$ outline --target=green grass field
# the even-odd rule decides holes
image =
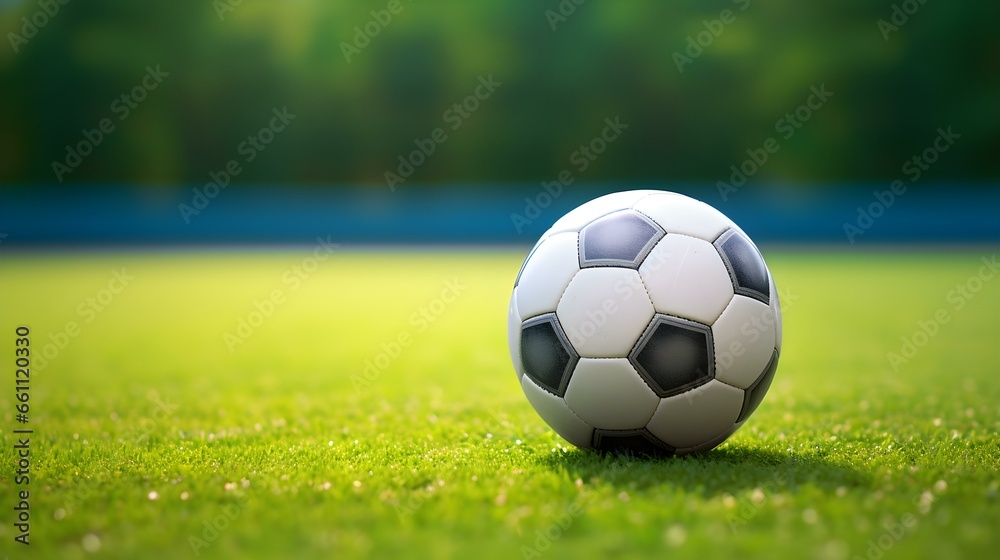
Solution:
[[[513,251],[420,252],[346,251],[296,276],[308,251],[17,253],[0,256],[0,422],[0,558],[504,558],[935,558],[991,557],[1000,545],[1000,343],[1000,278],[971,281],[993,249],[944,253],[765,251],[783,297],[784,351],[771,393],[745,427],[719,448],[703,456],[654,460],[605,457],[575,449],[548,429],[523,397],[508,359],[505,323],[510,287],[524,254]],[[30,441],[30,546],[15,543],[15,443],[14,428],[34,428]],[[29,424],[15,419],[15,327],[28,324],[33,358]],[[267,319],[238,333],[237,325],[277,289],[281,296]],[[932,333],[905,363],[889,362],[924,321]],[[132,278],[117,295],[105,290],[121,268]],[[458,294],[450,304],[434,302],[449,285]]]

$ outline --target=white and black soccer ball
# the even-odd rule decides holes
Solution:
[[[511,357],[523,391],[536,411],[557,433],[576,446],[614,452],[683,454],[711,450],[738,429],[757,408],[773,380],[781,348],[781,315],[774,281],[758,249],[741,229],[713,207],[683,195],[644,189],[610,194],[581,205],[558,220],[532,248],[516,280],[509,309],[508,332]]]

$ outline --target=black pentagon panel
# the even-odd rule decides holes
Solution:
[[[714,243],[730,274],[734,285],[734,292],[763,302],[769,305],[769,274],[763,259],[759,252],[747,238],[732,228],[721,235]]]
[[[554,312],[527,320],[523,323],[520,342],[522,362],[527,376],[539,386],[560,397],[564,396],[571,372],[579,360],[579,356],[572,347],[558,322]]]
[[[665,397],[678,394],[702,385],[714,377],[714,349],[711,329],[708,325],[657,313],[628,357],[640,374],[658,396]]]
[[[580,231],[580,268],[603,266],[619,266],[638,268],[642,261],[655,245],[665,234],[660,226],[642,214],[628,210],[613,213],[593,221]]]
[[[657,438],[646,429],[634,430],[606,430],[594,429],[593,444],[594,448],[605,453],[617,455],[650,456],[654,457],[674,455],[675,449]]]
[[[772,382],[777,368],[779,357],[777,350],[775,350],[772,355],[771,359],[760,376],[751,387],[745,390],[745,394],[743,407],[737,421],[738,424],[744,421],[755,411],[762,401]]]

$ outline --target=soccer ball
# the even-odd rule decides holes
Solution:
[[[775,283],[758,249],[741,229],[712,206],[682,195],[663,191],[645,190],[613,193],[581,205],[558,220],[532,248],[517,277],[509,308],[508,333],[511,357],[523,391],[535,410],[558,434],[578,447],[639,454],[684,454],[712,450],[738,429],[760,404],[774,377],[781,348],[781,316]]]

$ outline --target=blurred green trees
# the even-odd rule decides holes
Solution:
[[[0,183],[55,183],[54,167],[106,117],[115,125],[64,178],[67,182],[198,183],[236,157],[239,144],[268,124],[273,109],[286,107],[297,116],[236,179],[241,183],[385,184],[384,176],[440,126],[449,136],[415,168],[405,185],[471,181],[497,183],[554,179],[565,168],[587,181],[721,181],[770,136],[781,145],[753,179],[799,183],[899,179],[903,163],[932,144],[938,127],[952,126],[962,139],[933,167],[934,180],[997,180],[1000,121],[1000,42],[994,26],[1000,15],[1000,3],[962,3],[939,0],[807,2],[738,0],[477,2],[416,0],[358,2],[235,0],[139,3],[122,0],[0,0],[0,27],[6,39],[0,53]],[[605,118],[618,116],[629,128],[582,173],[569,161],[572,153],[599,135]],[[834,95],[787,136],[775,130],[779,120],[806,103],[812,87],[824,85]],[[444,113],[475,93],[479,78],[491,75],[501,85],[452,129]],[[148,65],[170,74],[121,119],[111,105],[141,85]]]

